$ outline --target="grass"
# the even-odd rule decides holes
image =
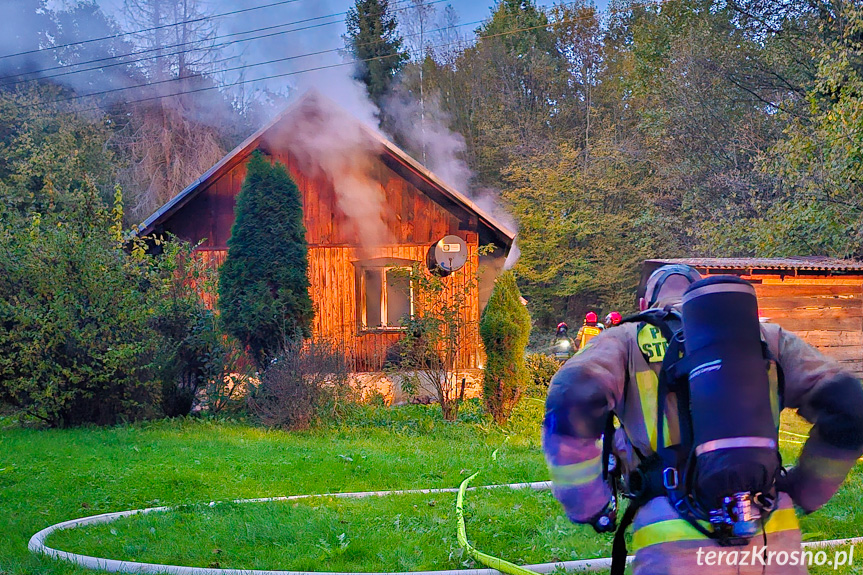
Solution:
[[[204,505],[211,501],[313,493],[456,486],[471,473],[484,468],[474,485],[547,479],[538,433],[542,407],[538,401],[523,402],[507,431],[486,423],[473,403],[456,425],[441,421],[434,406],[412,406],[395,409],[358,408],[346,425],[300,433],[270,431],[244,423],[186,419],[100,429],[36,430],[7,425],[0,434],[0,574],[85,573],[81,568],[30,555],[25,548],[30,535],[55,522],[99,513],[161,505],[184,506],[174,512],[131,517],[111,524],[56,533],[47,543],[65,550],[114,558],[214,567],[306,570],[387,571],[456,568],[474,565],[462,555],[455,538],[454,494],[411,495],[355,500],[327,498],[278,503]],[[468,539],[479,549],[521,564],[609,555],[612,537],[595,535],[590,528],[570,525],[549,492],[492,490],[469,492],[466,501]],[[807,537],[820,539],[856,535],[863,523],[859,504],[863,478],[859,465],[846,485],[826,508],[802,520]],[[804,434],[806,423],[789,416],[783,427]],[[801,446],[789,443],[782,446],[786,460],[793,459]],[[510,436],[495,465],[489,455]],[[853,569],[834,571],[825,567],[811,573],[859,573]]]

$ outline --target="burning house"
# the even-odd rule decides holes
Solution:
[[[387,354],[403,333],[402,318],[414,309],[413,294],[403,270],[417,262],[432,266],[451,260],[462,266],[447,278],[451,288],[468,294],[468,319],[473,328],[460,352],[459,368],[468,370],[480,367],[483,356],[477,326],[481,311],[512,244],[515,233],[374,130],[366,126],[320,94],[308,94],[264,126],[138,226],[137,235],[170,234],[199,246],[196,253],[216,267],[224,261],[234,216],[234,206],[245,176],[247,160],[254,150],[285,164],[301,191],[308,249],[310,293],[315,309],[313,336],[340,342],[349,355],[357,372],[381,371]]]

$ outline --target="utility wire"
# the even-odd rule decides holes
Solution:
[[[20,75],[38,75],[32,78],[18,79],[8,82],[0,83],[0,87],[15,85],[112,67],[131,64],[143,61],[187,53],[194,50],[182,50],[165,54],[159,54],[137,59],[120,61],[104,65],[43,76],[37,76],[49,71],[64,69],[113,60],[118,60],[132,56],[157,52],[168,49],[197,44],[199,40],[185,42],[130,52],[125,54],[104,57],[71,64],[62,64],[28,72]],[[243,31],[214,36],[213,40],[245,35],[324,19],[345,16],[347,12],[336,13]],[[245,38],[214,44],[201,49],[211,50],[249,41],[285,34],[338,24],[343,21],[338,20],[330,22]],[[410,9],[409,0],[404,0],[405,5],[392,10],[392,12],[398,12]],[[427,5],[436,4],[450,0],[434,0]],[[1,80],[19,76],[9,76],[0,77]]]
[[[117,38],[170,27],[198,22],[252,11],[271,7],[299,2],[301,0],[280,0],[280,1],[264,5],[236,10],[219,14],[205,16],[198,18],[128,32],[124,32],[102,37],[89,39],[60,45],[36,49],[10,54],[0,56],[0,59],[3,59],[35,53],[54,50],[62,48]]]
[[[16,85],[24,83],[40,81],[75,74],[118,66],[133,64],[139,62],[178,55],[193,52],[191,49],[159,54],[131,60],[124,60],[102,65],[48,75],[41,75],[36,77],[0,83],[0,87]],[[80,66],[88,64],[124,58],[131,56],[161,51],[165,49],[195,44],[199,41],[191,41],[138,51],[118,56],[111,56],[73,64],[59,65],[25,73],[29,74],[41,74],[48,71]],[[208,50],[225,47],[243,42],[322,27],[341,23],[341,20],[332,21],[258,36],[219,43],[203,48]],[[260,28],[246,31],[217,36],[213,39],[247,34],[279,28],[291,25],[341,15],[335,14]]]
[[[77,100],[129,90],[142,88],[200,77],[197,73],[184,76],[130,86],[116,88],[48,101],[44,104],[51,104]],[[297,59],[342,51],[343,47],[324,50],[294,55],[251,64],[247,64],[219,70],[219,72],[228,72],[265,65],[295,60]],[[402,36],[407,38],[429,33],[437,32],[449,29],[451,27],[443,27],[433,30]],[[384,41],[380,39],[362,44],[357,47],[367,47],[382,43]],[[479,24],[481,20],[458,25],[457,27],[471,26]],[[384,56],[383,58],[398,56],[398,54]]]
[[[352,65],[361,62],[369,62],[387,59],[399,56],[398,54],[393,54],[314,67],[247,80],[245,79],[226,84],[206,87],[149,97],[124,101],[125,104],[141,103],[171,97],[231,87],[237,85],[297,75],[317,71]],[[508,36],[519,33],[544,28],[553,27],[575,22],[585,18],[571,18],[571,19],[529,27],[510,30],[505,32],[483,36],[478,39],[485,40]],[[60,99],[38,104],[40,106],[61,103],[78,99],[82,97],[75,97],[66,99]],[[460,44],[461,40],[448,43],[430,46],[431,50]],[[74,110],[78,113],[102,110],[99,106]],[[135,87],[146,87],[146,85]]]

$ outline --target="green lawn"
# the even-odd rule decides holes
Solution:
[[[346,425],[302,433],[273,432],[245,424],[201,420],[167,421],[105,429],[41,430],[20,429],[10,424],[0,431],[0,551],[0,573],[85,573],[66,564],[31,556],[25,548],[30,535],[53,523],[86,515],[160,505],[184,505],[175,512],[132,517],[111,524],[57,533],[48,540],[49,545],[65,550],[108,557],[199,566],[305,570],[388,571],[471,567],[455,541],[454,494],[392,496],[359,500],[326,498],[278,503],[206,505],[211,501],[313,493],[457,486],[470,473],[484,468],[474,485],[547,480],[538,434],[542,405],[536,401],[523,402],[508,432],[488,424],[473,405],[456,426],[440,421],[435,407],[414,406],[392,409],[359,408]],[[467,493],[466,504],[468,536],[477,548],[521,564],[609,555],[612,537],[595,535],[589,528],[570,525],[548,492],[492,490]],[[863,478],[859,466],[846,486],[825,510],[803,520],[807,536],[822,539],[863,533],[863,514],[858,510]],[[787,417],[784,428],[805,433],[805,424]],[[800,445],[784,444],[785,457],[792,460]],[[510,434],[496,464],[489,456]],[[823,568],[812,573],[859,573],[861,568],[836,571]],[[854,555],[863,566],[862,548]]]

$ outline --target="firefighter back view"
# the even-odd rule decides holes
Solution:
[[[598,325],[598,317],[596,313],[592,311],[586,313],[583,325],[580,328],[577,334],[575,342],[577,350],[583,349],[590,340],[600,334],[603,328]]]
[[[543,427],[543,444],[556,495],[571,522],[591,524],[597,532],[613,531],[617,520],[616,486],[630,500],[614,539],[612,575],[623,575],[627,550],[622,534],[633,524],[634,575],[689,574],[728,575],[742,573],[796,575],[806,573],[794,504],[807,514],[828,502],[863,451],[863,387],[857,379],[797,337],[774,324],[759,323],[754,288],[735,277],[721,276],[702,279],[693,268],[679,264],[659,267],[648,279],[638,306],[643,311],[596,336],[585,350],[566,362],[551,381]],[[784,473],[778,451],[779,413],[782,407],[794,409],[814,425],[796,466]],[[607,481],[612,439],[617,460],[614,467],[620,481]],[[779,552],[785,552],[783,564],[774,560]],[[715,561],[719,550],[726,561]],[[622,423],[615,434],[614,419]]]

